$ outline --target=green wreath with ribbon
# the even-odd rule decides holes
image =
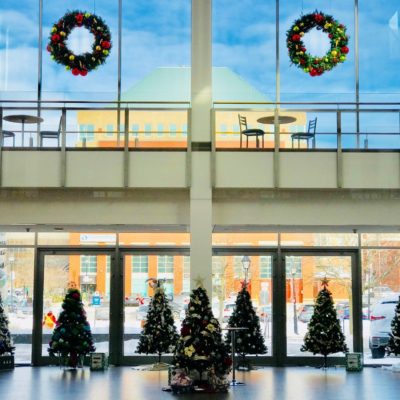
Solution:
[[[323,73],[332,69],[339,63],[344,62],[349,51],[348,44],[349,37],[346,34],[346,27],[331,16],[321,12],[315,11],[314,13],[308,14],[295,21],[291,27],[287,32],[287,45],[291,62],[313,77],[322,75]],[[330,49],[323,57],[315,57],[308,53],[302,39],[305,33],[314,28],[321,30],[327,34],[330,40]]]
[[[60,64],[65,65],[66,69],[71,71],[73,75],[77,75],[86,76],[89,71],[96,69],[99,65],[104,64],[110,52],[112,46],[110,30],[101,18],[91,13],[79,11],[73,11],[66,14],[56,23],[52,27],[47,48],[53,60]],[[92,52],[79,55],[75,55],[71,50],[69,50],[66,43],[69,35],[73,29],[79,27],[83,27],[89,30],[94,36],[94,42],[92,46]]]

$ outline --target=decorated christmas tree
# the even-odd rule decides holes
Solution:
[[[15,347],[13,345],[9,329],[8,328],[8,319],[5,313],[3,306],[1,295],[0,296],[0,356],[5,355],[12,355],[14,352]]]
[[[154,290],[154,295],[150,303],[145,324],[140,336],[138,345],[136,351],[137,353],[154,354],[158,354],[158,362],[160,365],[161,359],[161,355],[164,353],[172,353],[179,338],[174,323],[173,315],[163,288],[161,280],[150,279],[149,281]]]
[[[326,278],[322,280],[322,288],[318,294],[314,307],[314,312],[308,325],[308,330],[304,338],[304,344],[301,348],[301,351],[306,352],[306,351],[311,352],[314,354],[320,354],[324,356],[324,366],[326,369],[327,363],[327,355],[339,352],[347,353],[348,349],[345,341],[345,337],[341,330],[340,323],[338,319],[331,293],[327,288],[328,284],[328,280]]]
[[[231,368],[232,361],[227,348],[223,341],[220,326],[218,321],[213,315],[206,290],[201,286],[192,291],[186,316],[182,323],[181,331],[181,335],[176,346],[173,362],[175,368],[174,375],[180,377],[178,381],[174,381],[174,385],[183,385],[187,382],[193,381],[195,385],[201,386],[206,390],[211,392],[226,391],[228,386],[227,375]]]
[[[389,356],[392,352],[396,356],[400,355],[400,298],[399,296],[399,300],[396,306],[395,311],[395,315],[391,323],[391,331],[389,341],[386,349]]]
[[[236,332],[236,341],[235,345],[236,351],[240,355],[241,359],[238,365],[238,369],[250,369],[250,366],[245,358],[246,354],[263,354],[267,353],[267,348],[264,341],[264,338],[261,333],[259,317],[256,315],[250,295],[247,289],[247,283],[243,282],[243,287],[237,296],[234,310],[228,321],[229,327],[237,327],[248,328],[245,330],[240,330]],[[225,338],[226,345],[230,345],[231,341],[231,333],[228,331]]]
[[[95,351],[90,326],[87,320],[85,311],[81,299],[81,295],[78,289],[69,288],[62,305],[63,310],[58,319],[49,346],[48,351],[50,355],[55,355],[60,356],[63,364],[73,368],[77,367],[80,359],[85,355],[91,352]]]

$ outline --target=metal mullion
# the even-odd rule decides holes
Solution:
[[[44,262],[45,252],[37,250],[35,254],[34,267],[33,297],[33,319],[32,342],[32,365],[37,366],[42,364],[42,324],[43,304],[44,282]]]
[[[123,183],[125,188],[129,187],[130,166],[129,147],[129,110],[126,106],[124,114],[124,151],[123,172]]]
[[[353,332],[353,346],[354,352],[363,352],[363,333],[362,310],[362,269],[360,251],[352,255],[352,310]]]
[[[110,314],[109,349],[110,363],[114,365],[121,365],[123,354],[123,348],[124,342],[123,338],[124,332],[124,308],[123,304],[124,294],[124,288],[123,259],[117,243],[114,254],[111,258],[110,295]]]
[[[273,265],[272,294],[273,292],[272,301],[273,310],[272,315],[272,331],[273,355],[276,362],[276,366],[283,366],[286,355],[287,344],[286,331],[286,312],[285,291],[284,260],[280,246],[278,246],[278,250]],[[285,331],[285,335],[281,333]]]

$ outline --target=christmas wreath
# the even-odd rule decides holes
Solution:
[[[110,30],[100,17],[86,12],[78,11],[72,11],[64,15],[52,28],[47,49],[50,53],[52,58],[58,63],[66,66],[66,70],[71,70],[73,75],[79,75],[86,76],[89,71],[97,68],[97,66],[103,64],[108,56],[111,48],[111,37]],[[76,55],[68,49],[66,42],[71,31],[77,27],[84,27],[90,31],[94,37],[94,42],[92,46],[92,52]]]
[[[344,62],[349,51],[347,46],[349,38],[346,34],[346,27],[341,24],[330,15],[326,15],[321,12],[315,11],[314,13],[308,14],[295,21],[291,28],[287,32],[287,45],[291,62],[313,77],[322,75],[325,71],[329,71],[339,63]],[[322,57],[315,57],[308,53],[302,40],[304,34],[314,28],[321,30],[328,34],[331,46],[330,50]]]

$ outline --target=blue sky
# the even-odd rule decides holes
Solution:
[[[312,100],[355,101],[354,34],[353,0],[281,0],[280,11],[281,101]],[[213,0],[213,65],[229,67],[273,101],[275,97],[275,0]],[[125,91],[158,66],[190,65],[191,25],[190,0],[123,0],[122,73],[122,87]],[[400,10],[399,0],[359,0],[360,42],[360,87],[361,99],[372,101],[399,101],[400,81],[398,74],[400,63],[400,40],[399,27],[393,26],[393,18]],[[43,84],[44,98],[73,98],[77,97],[115,99],[117,87],[117,33],[118,0],[71,0],[57,1],[43,0],[43,35],[46,42],[51,26],[69,10],[78,8],[100,15],[111,29],[115,46],[106,64],[84,78],[76,78],[50,59],[47,51],[43,52]],[[2,98],[21,97],[34,97],[37,86],[37,59],[38,6],[36,0],[0,0],[0,94]],[[290,64],[285,44],[286,31],[301,14],[312,12],[315,8],[329,14],[347,26],[350,37],[350,53],[347,61],[321,77],[313,78]],[[317,51],[319,41],[313,40]]]

